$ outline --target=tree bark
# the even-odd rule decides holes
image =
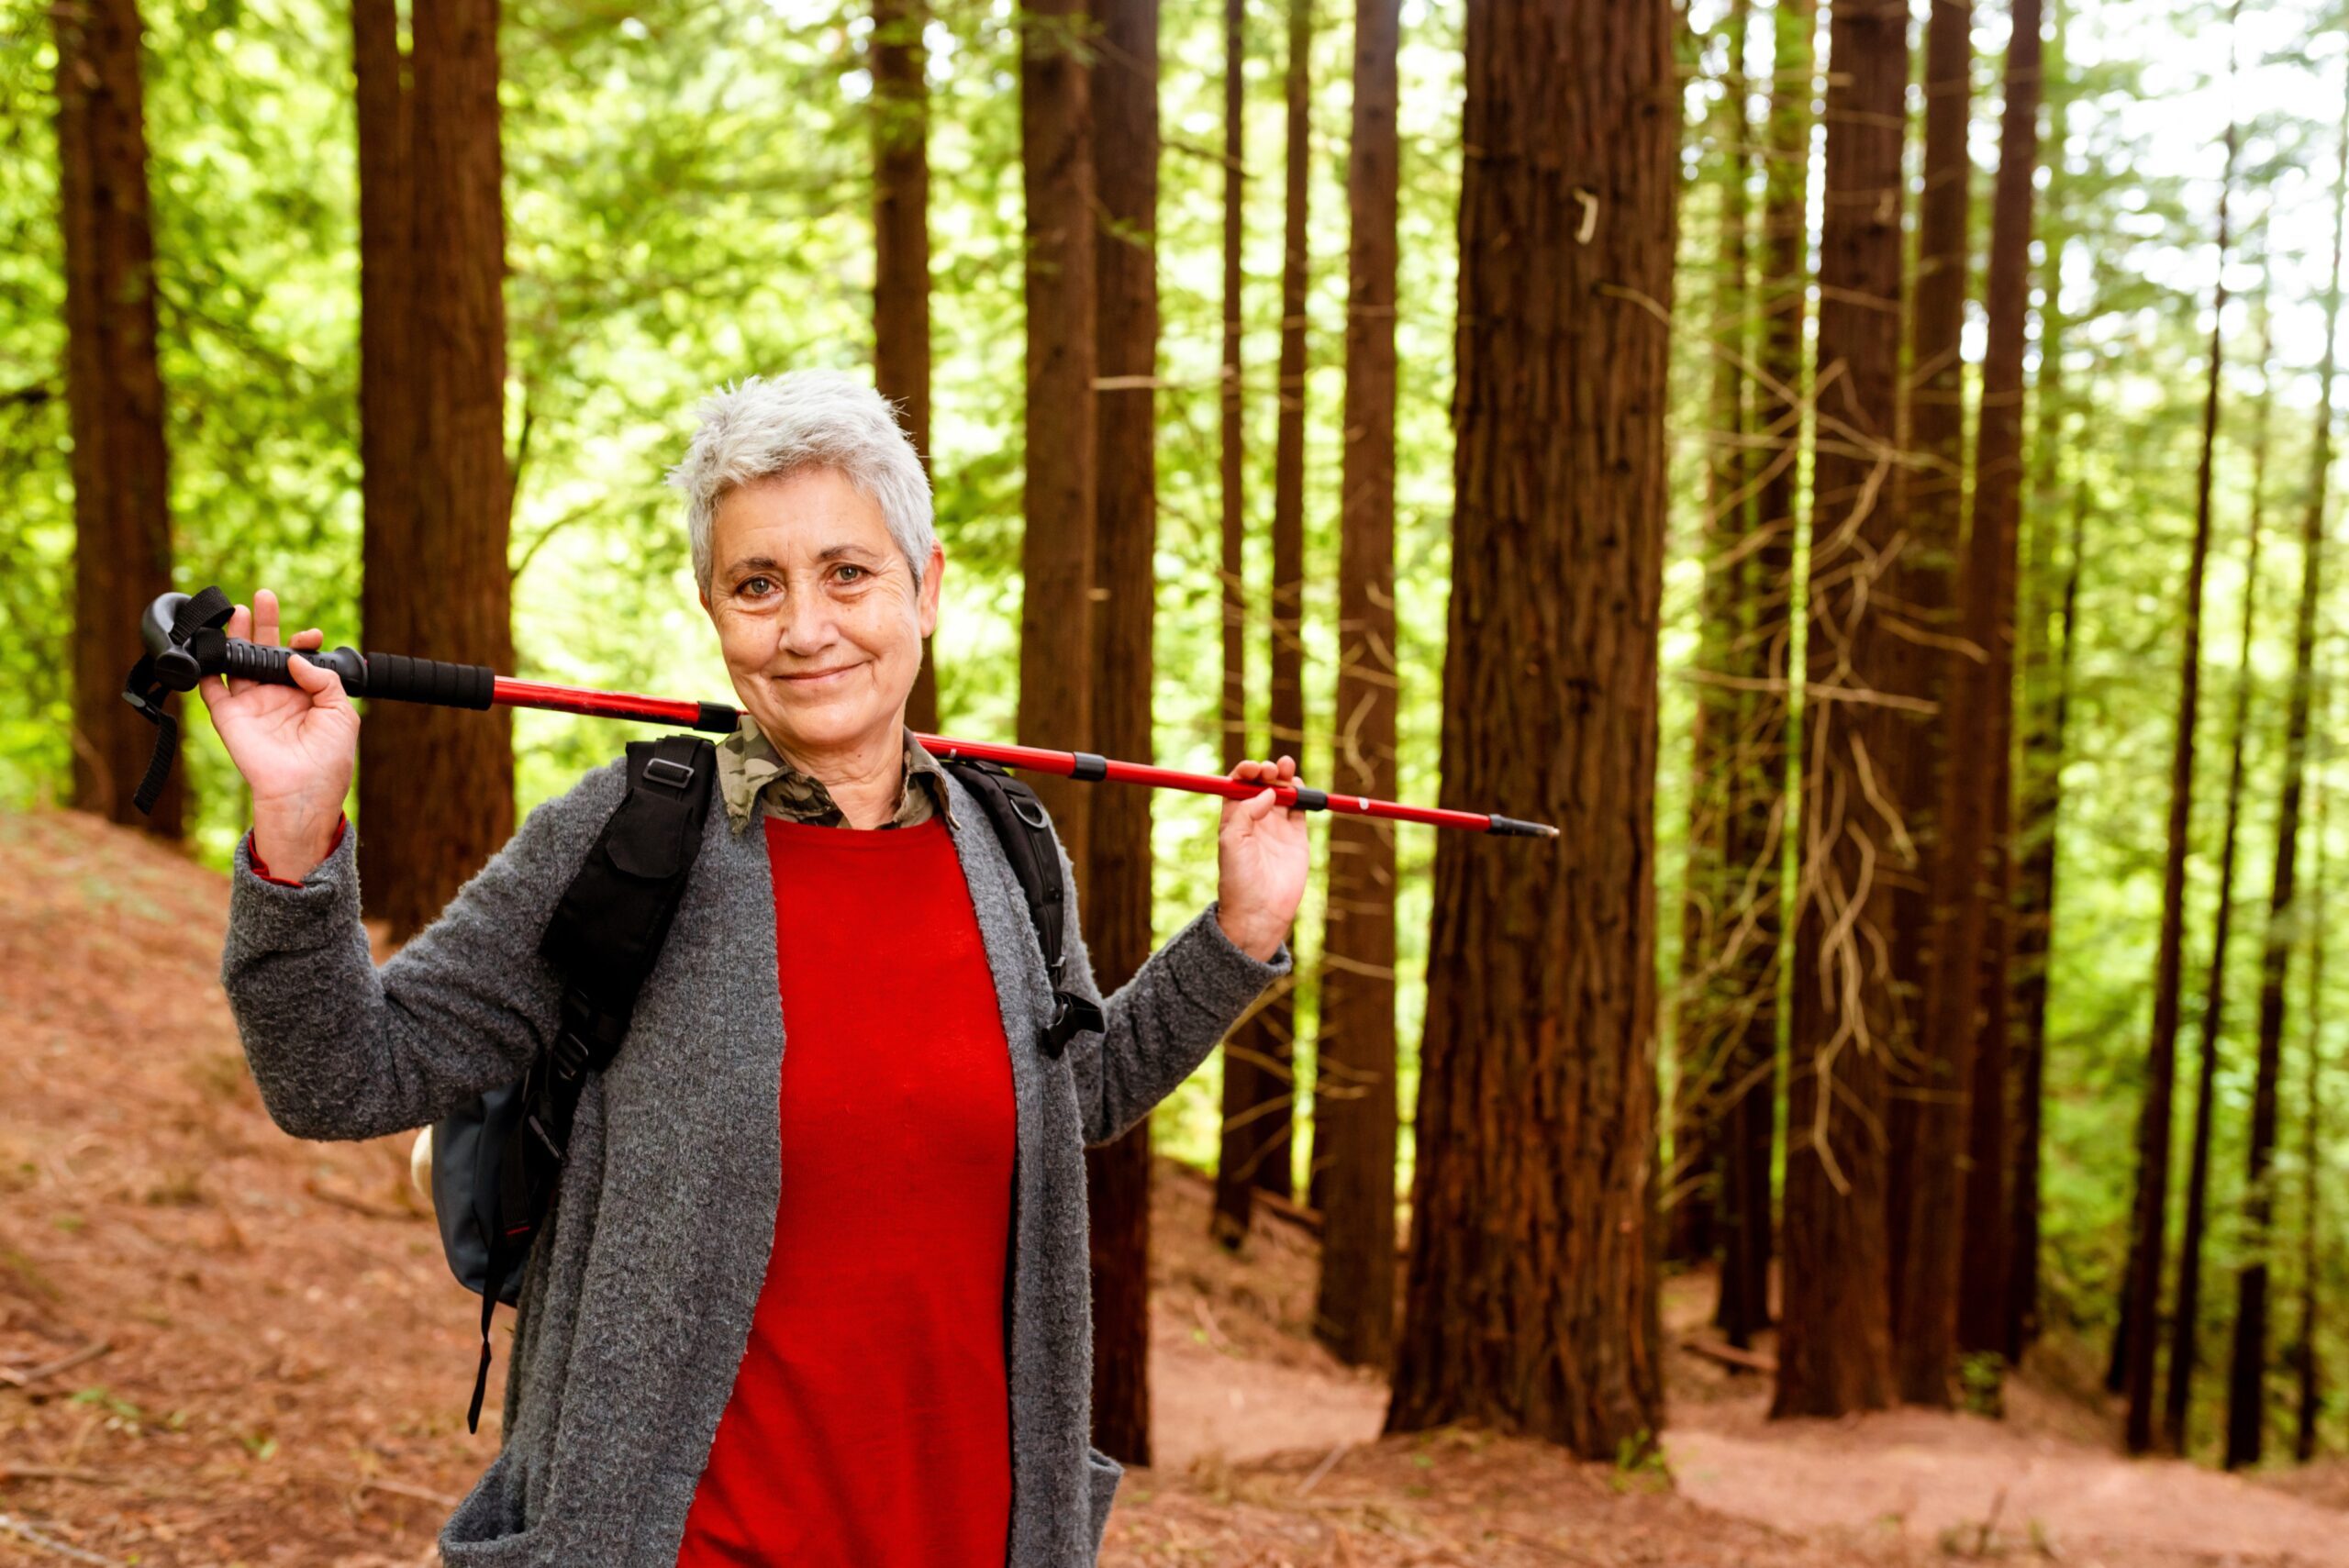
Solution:
[[[1967,670],[1985,706],[1982,758],[1987,778],[1976,909],[1979,923],[1979,951],[1971,974],[1951,968],[1950,983],[1980,998],[1966,1134],[1960,1263],[1954,1281],[1956,1350],[1995,1355],[2003,1348],[2007,1263],[2008,1083],[2009,1057],[2006,1005],[2011,941],[2012,857],[2010,853],[2017,557],[2021,523],[2024,469],[2024,367],[2043,79],[2042,0],[2015,0],[2004,78],[2000,164],[1994,194],[1992,238],[1986,295],[1987,320],[1969,547],[1972,559],[1990,562],[1985,662]]]
[[[2299,1322],[2290,1359],[2296,1374],[2298,1400],[2294,1451],[2297,1462],[2306,1464],[2315,1456],[2321,1380],[2318,1347],[2319,1195],[2317,1179],[2321,1123],[2321,1079],[2326,935],[2325,907],[2326,884],[2325,806],[2327,800],[2321,766],[2311,826],[2313,839],[2311,895],[2309,921],[2308,1023],[2304,1061],[2302,1142],[2300,1153],[2300,1242]],[[2320,733],[2328,732],[2320,711]],[[2319,698],[2320,710],[2330,706],[2326,698]]]
[[[1159,0],[1092,0],[1098,36],[1091,83],[1100,226],[1097,242],[1097,356],[1105,389],[1097,400],[1098,469],[1094,738],[1107,754],[1147,759],[1153,754],[1152,700],[1155,573],[1154,385],[1159,324],[1156,284]],[[1149,1362],[1150,1122],[1146,1118],[1116,1142],[1087,1151],[1094,1337],[1093,1442],[1123,1463],[1151,1463]],[[1092,805],[1085,908],[1088,949],[1105,990],[1130,979],[1152,951],[1152,791],[1106,790]]]
[[[1553,850],[1528,857],[1500,842],[1452,834],[1437,850],[1407,1305],[1386,1429],[1412,1431],[1474,1416],[1610,1460],[1652,1441],[1662,1415],[1657,1297],[1650,1254],[1656,1106],[1653,842],[1657,634],[1665,504],[1664,437],[1677,134],[1672,7],[1659,0],[1600,8],[1558,0],[1490,0],[1467,13],[1461,239],[1454,525],[1442,747],[1442,801],[1522,801],[1563,829]]]
[[[1904,614],[1940,637],[1955,631],[1954,586],[1965,496],[1965,365],[1961,344],[1970,261],[1972,0],[1934,0],[1928,9],[1924,89],[1925,120],[1914,295],[1909,324],[1909,380],[1906,392],[1908,463],[1895,475],[1896,505],[1906,536],[1891,588]],[[1940,1318],[1941,1302],[1908,1303],[1909,1239],[1914,1213],[1928,1213],[1934,1227],[1955,1216],[1956,1132],[1973,1048],[1968,1040],[1963,1061],[1938,1054],[1954,1037],[1919,1015],[1894,1062],[1891,1112],[1892,1183],[1887,1218],[1897,1342],[1906,1348],[1913,1314]],[[1896,974],[1916,989],[1927,1010],[1938,1006],[1932,953],[1951,917],[1936,863],[1943,795],[1943,729],[1955,715],[1949,687],[1965,668],[1928,645],[1916,656],[1927,698],[1945,705],[1941,716],[1904,715],[1905,766],[1920,788],[1902,798],[1920,859],[1921,878],[1896,877],[1897,920],[1905,940],[1895,944]],[[1912,1370],[1923,1377],[1946,1361],[1945,1344],[1917,1345],[1918,1363],[1903,1366],[1904,1389]],[[1980,769],[1987,732],[1948,749],[1961,768]],[[1945,1264],[1936,1256],[1920,1266],[1946,1292]],[[1967,787],[1979,794],[1990,782],[1977,772]],[[1959,1009],[1969,1021],[1975,1013],[1969,997]],[[1914,964],[1896,955],[1914,951]]]
[[[1709,349],[1712,356],[1702,596],[1682,916],[1683,941],[1673,1126],[1675,1160],[1666,1190],[1667,1259],[1683,1262],[1710,1260],[1718,1247],[1725,1182],[1721,1162],[1727,1095],[1735,1085],[1737,1047],[1744,1039],[1747,1013],[1764,1000],[1750,991],[1750,928],[1743,898],[1747,872],[1731,845],[1742,790],[1747,697],[1737,664],[1749,651],[1743,623],[1753,576],[1747,402],[1749,158],[1743,56],[1750,17],[1749,0],[1732,0],[1721,30],[1727,51],[1713,161],[1721,197]]]
[[[2319,371],[2319,400],[2302,533],[2303,575],[2295,630],[2295,661],[2287,714],[2286,753],[2271,895],[2262,958],[2257,1051],[2244,1205],[2244,1229],[2230,1374],[2225,1462],[2230,1469],[2259,1462],[2264,1439],[2269,1247],[2273,1204],[2268,1173],[2276,1139],[2285,993],[2291,947],[2304,912],[2295,904],[2298,838],[2307,764],[2318,610],[2321,598],[2325,513],[2331,462],[2335,351],[2340,316],[2343,230],[2349,224],[2349,104],[2345,104],[2340,139],[2332,264],[2325,295],[2328,327]]]
[[[1220,462],[1222,630],[1222,758],[1227,773],[1249,756],[1245,674],[1246,612],[1243,565],[1245,534],[1243,393],[1241,359],[1244,313],[1241,260],[1244,233],[1244,110],[1245,9],[1243,0],[1225,0],[1225,136]],[[1209,1220],[1211,1236],[1227,1248],[1236,1249],[1245,1240],[1251,1224],[1254,1186],[1250,1167],[1256,1132],[1246,1114],[1259,1095],[1253,1018],[1236,1026],[1223,1044],[1219,1162]]]
[[[1905,735],[1891,708],[1911,662],[1874,596],[1899,532],[1887,488],[1897,456],[1901,279],[1901,150],[1908,64],[1905,6],[1894,0],[1832,0],[1816,380],[1818,422],[1809,562],[1803,789],[1783,1224],[1784,1296],[1775,1415],[1833,1415],[1886,1406],[1892,1395],[1887,1219],[1886,1074],[1901,1013],[1893,976],[1877,955],[1896,938],[1894,890],[1884,869],[1908,852],[1899,796],[1885,797],[1883,778]]]
[[[72,800],[74,807],[170,839],[183,836],[186,797],[184,770],[176,770],[145,817],[132,802],[153,751],[157,730],[121,698],[140,617],[155,597],[172,589],[173,560],[162,385],[156,353],[157,317],[140,68],[142,26],[135,0],[61,0],[51,10],[56,47],[61,215],[66,271],[67,384],[75,519]]]
[[[2253,476],[2243,612],[2232,713],[2232,733],[2211,952],[2200,1026],[2197,1078],[2198,1095],[2192,1133],[2168,1374],[2160,1432],[2161,1446],[2174,1452],[2188,1452],[2192,1383],[2198,1368],[2202,1254],[2206,1238],[2217,1070],[2224,1033],[2227,956],[2229,951],[2253,674],[2252,650],[2259,595],[2265,482],[2272,400],[2265,387],[2256,409],[2253,444]],[[2265,379],[2270,350],[2264,329],[2260,358]]]
[[[1399,142],[1397,125],[1399,0],[1363,0],[1356,10],[1352,138],[1348,172],[1350,240],[1339,584],[1340,653],[1330,790],[1384,798],[1395,796],[1397,688],[1394,595],[1396,349]],[[1392,1356],[1394,1333],[1397,1115],[1396,1079],[1396,851],[1391,823],[1331,816],[1314,1109],[1316,1173],[1323,1171],[1321,1269],[1316,1304],[1316,1335],[1349,1364],[1384,1367]]]
[[[877,390],[897,406],[899,419],[928,471],[931,456],[928,120],[924,29],[929,11],[922,0],[874,0],[871,52],[875,172],[874,373]],[[926,639],[923,662],[908,701],[907,723],[920,733],[939,728],[937,684],[930,643]]]
[[[409,629],[418,656],[513,669],[507,551],[513,479],[505,447],[505,311],[497,0],[421,0],[413,14],[412,189],[415,199],[414,304],[409,368],[417,398],[414,571],[378,586],[405,600],[391,618]],[[412,750],[395,760],[402,794],[374,830],[398,876],[382,906],[395,941],[427,926],[464,882],[512,836],[515,817],[510,713],[421,708],[397,730]]]
[[[1020,682],[1015,732],[1019,743],[1091,750],[1097,505],[1095,380],[1097,373],[1093,115],[1085,61],[1085,0],[1021,0],[1021,140],[1025,202],[1026,414]],[[1052,817],[1073,865],[1088,865],[1088,785],[1041,776],[1030,781]]]
[[[417,646],[416,584],[427,575],[417,530],[416,466],[420,457],[415,293],[416,195],[412,175],[412,93],[409,60],[398,45],[396,0],[351,0],[360,228],[360,420],[362,518],[361,618],[364,647],[402,651]],[[420,744],[421,708],[406,703],[367,703],[360,735],[357,773],[359,839],[356,851],[363,906],[369,914],[384,917],[408,872],[392,855],[401,845],[396,818],[413,805],[405,767]]]

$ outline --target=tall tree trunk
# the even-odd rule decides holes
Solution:
[[[417,196],[412,177],[412,93],[408,59],[398,45],[396,0],[351,0],[357,140],[360,244],[360,426],[362,514],[361,619],[364,647],[397,651],[417,647],[416,582],[429,576],[418,553],[416,484],[420,416],[415,292]],[[359,840],[356,851],[363,906],[370,915],[386,916],[409,872],[391,856],[401,841],[395,819],[413,804],[406,769],[420,743],[424,709],[412,704],[368,703],[360,735],[357,774]]]
[[[1520,800],[1562,828],[1559,844],[1535,856],[1462,834],[1438,845],[1406,1310],[1386,1427],[1399,1432],[1480,1416],[1600,1458],[1651,1440],[1662,1418],[1660,1336],[1651,1248],[1656,1095],[1653,845],[1657,634],[1665,504],[1664,437],[1677,139],[1671,6],[1657,0],[1598,8],[1558,0],[1489,0],[1467,12],[1462,192],[1454,524],[1442,748],[1443,802]]]
[[[1901,1396],[1912,1404],[1949,1404],[1962,1293],[2002,1301],[1995,1264],[1987,1278],[1960,1271],[1976,1230],[1995,1236],[2002,1223],[2004,1050],[1978,1051],[1985,939],[1994,904],[2004,902],[2006,857],[1992,844],[1992,799],[2004,773],[1993,762],[2006,734],[2015,547],[2021,509],[2023,373],[2042,41],[2040,0],[2015,0],[2005,72],[2006,91],[1987,295],[1988,321],[1973,509],[1965,560],[1963,644],[1950,654],[1944,721],[1950,753],[1940,798],[1929,987],[1922,1018],[1921,1060],[1928,1094],[1918,1102],[1910,1218],[1894,1336]],[[1920,427],[1938,396],[1924,332],[1920,328]],[[1920,267],[1920,318],[1925,316],[1924,284],[1937,276]],[[1970,1217],[1978,1205],[1988,1223],[1977,1227]],[[1930,73],[1945,83],[1945,61]],[[1949,483],[1962,478],[1962,455]]]
[[[930,383],[931,375],[928,134],[929,108],[923,30],[929,16],[925,0],[874,0],[874,30],[871,49],[875,172],[874,373],[878,392],[896,405],[901,423],[928,471],[931,456]],[[908,702],[907,725],[930,733],[939,728],[937,684],[931,648],[926,639],[923,662]]]
[[[1666,1192],[1668,1260],[1709,1260],[1717,1249],[1723,1180],[1720,1159],[1724,1095],[1731,1086],[1733,1047],[1743,1040],[1744,1011],[1761,1001],[1746,993],[1745,945],[1753,934],[1741,917],[1744,873],[1730,844],[1740,790],[1746,695],[1731,666],[1744,651],[1742,619],[1753,572],[1748,549],[1751,517],[1747,400],[1749,160],[1744,56],[1750,0],[1733,0],[1721,28],[1727,56],[1715,126],[1715,172],[1721,198],[1711,326],[1706,339],[1712,359],[1702,598],[1684,884],[1682,982],[1675,1040],[1675,1160]]]
[[[1220,389],[1220,463],[1222,631],[1222,759],[1227,773],[1248,756],[1245,670],[1246,617],[1243,567],[1245,532],[1243,392],[1241,356],[1245,315],[1241,260],[1244,233],[1244,115],[1245,0],[1225,0],[1225,140],[1223,250],[1223,326]],[[1237,1249],[1246,1238],[1251,1223],[1254,1185],[1250,1164],[1257,1130],[1246,1113],[1258,1102],[1258,1051],[1253,1017],[1236,1026],[1223,1044],[1221,1119],[1210,1232],[1224,1247]]]
[[[1784,1296],[1776,1415],[1830,1415],[1886,1406],[1892,1395],[1887,1221],[1886,1073],[1898,1028],[1899,1002],[1879,954],[1896,938],[1894,890],[1884,870],[1908,851],[1899,796],[1882,795],[1888,765],[1906,736],[1890,707],[1913,662],[1876,601],[1881,563],[1897,545],[1898,526],[1888,495],[1898,432],[1901,280],[1901,150],[1908,64],[1906,6],[1896,0],[1831,0],[1826,139],[1805,699],[1803,791],[1783,1226]]]
[[[417,571],[389,584],[407,601],[393,617],[411,629],[419,656],[512,669],[508,551],[513,478],[504,444],[506,349],[497,0],[420,0],[413,16],[412,186],[416,206],[412,372],[419,396],[414,507]],[[375,829],[399,875],[383,908],[395,940],[419,930],[513,833],[515,812],[510,711],[499,708],[490,716],[426,707],[399,728],[416,749],[397,761],[404,794]]]
[[[2302,1142],[2300,1153],[2301,1197],[2299,1320],[2291,1359],[2297,1375],[2298,1401],[2294,1451],[2297,1462],[2305,1464],[2314,1458],[2321,1396],[2320,1351],[2317,1347],[2319,1265],[2318,1191],[2319,1152],[2322,1118],[2320,1085],[2322,1053],[2326,922],[2325,781],[2320,762],[2311,826],[2312,853],[2311,899],[2309,920],[2308,1021],[2304,1063]],[[2320,698],[2320,720],[2330,702]]]
[[[2063,56],[2064,6],[2050,6],[2050,38],[2043,65],[2049,111],[2049,208],[2042,279],[2041,335],[2027,601],[2019,661],[2024,713],[2022,719],[2009,978],[2016,1126],[2009,1156],[2008,1275],[2004,1354],[2016,1364],[2038,1332],[2038,1241],[2041,1104],[2065,722],[2067,716],[2071,617],[2078,574],[2079,484],[2074,483],[2074,548],[2060,585],[2056,582],[2055,517],[2062,499],[2063,446],[2068,407],[2060,375],[2067,332],[2061,302],[2061,265],[2068,234],[2066,203],[2067,106],[2071,92]],[[2051,627],[2051,608],[2061,613],[2060,641]]]
[[[156,596],[172,589],[173,562],[162,389],[156,352],[157,320],[140,72],[141,23],[135,0],[61,0],[50,9],[56,41],[61,215],[66,267],[67,380],[75,519],[72,801],[75,807],[174,840],[184,833],[184,773],[177,769],[146,817],[132,804],[153,750],[157,731],[121,698],[139,618]]]
[[[2016,0],[2004,74],[2000,164],[1995,189],[1986,304],[1988,316],[1970,530],[1995,536],[1995,543],[1972,546],[1975,559],[1993,559],[1985,664],[1973,671],[1987,709],[1983,726],[1987,814],[1979,867],[1980,951],[1970,990],[1981,998],[1968,1118],[1960,1265],[1955,1278],[1957,1350],[1992,1355],[2003,1350],[2009,1231],[2007,1223],[2009,1033],[2007,1000],[2012,942],[2012,768],[2018,550],[2023,511],[2025,385],[2023,374],[2043,72],[2042,0]]]
[[[2345,105],[2337,154],[2339,169],[2332,268],[2326,291],[2327,328],[2320,366],[2319,400],[2302,533],[2303,577],[2295,629],[2295,662],[2288,706],[2285,762],[2270,905],[2262,955],[2257,1052],[2244,1206],[2244,1230],[2230,1375],[2225,1460],[2229,1469],[2259,1462],[2265,1426],[2269,1235],[2274,1203],[2268,1174],[2277,1132],[2280,1051],[2289,956],[2301,911],[2295,904],[2297,844],[2306,766],[2324,545],[2324,520],[2331,463],[2333,382],[2341,303],[2343,230],[2349,224],[2349,102]]]
[[[1929,7],[1924,72],[1924,142],[1905,411],[1909,463],[1895,475],[1896,506],[1907,534],[1890,588],[1905,614],[1940,637],[1953,631],[1954,577],[1965,498],[1965,366],[1961,342],[1970,261],[1972,0],[1935,0]],[[1964,1103],[1964,1062],[1935,1054],[1953,1037],[1913,1012],[1904,1051],[1894,1061],[1890,1129],[1892,1154],[1887,1229],[1897,1343],[1906,1343],[1915,1312],[1937,1318],[1944,1309],[1937,1300],[1911,1305],[1906,1300],[1911,1215],[1927,1212],[1937,1228],[1954,1214],[1958,1120]],[[1935,876],[1943,728],[1954,712],[1939,648],[1923,648],[1917,656],[1929,698],[1951,705],[1943,715],[1904,715],[1905,765],[1920,788],[1901,798],[1927,883]],[[1931,954],[1950,917],[1938,892],[1896,873],[1897,953],[1914,948],[1923,962],[1894,961],[1898,980],[1920,986],[1926,1008],[1935,1006]],[[1945,1346],[1919,1344],[1920,1369],[1942,1364]],[[1960,768],[1978,767],[1982,753],[1951,746]],[[1954,1262],[1934,1257],[1921,1266],[1936,1281]],[[1987,790],[1987,777],[1976,777],[1969,787]],[[1974,1011],[1969,999],[1959,1010],[1970,1021]]]
[[[1752,682],[1744,724],[1745,745],[1731,836],[1749,880],[1742,895],[1750,922],[1748,994],[1756,1000],[1745,1015],[1723,1126],[1723,1253],[1717,1321],[1731,1342],[1743,1349],[1768,1321],[1780,1023],[1778,1003],[1785,937],[1781,865],[1792,804],[1787,789],[1789,683],[1795,584],[1796,482],[1802,435],[1805,317],[1809,276],[1808,170],[1814,72],[1812,39],[1816,16],[1811,0],[1786,0],[1773,7],[1773,83],[1766,135],[1762,247],[1756,285],[1759,370],[1753,415],[1760,439],[1755,491],[1756,535],[1740,668]]]
[[[2206,1236],[2217,1071],[2224,1028],[2226,964],[2230,943],[2253,673],[2252,652],[2259,595],[2265,481],[2272,400],[2265,387],[2256,409],[2253,449],[2253,479],[2243,619],[2232,713],[2232,732],[2211,953],[2199,1031],[2196,1111],[2192,1133],[2170,1357],[2160,1433],[2161,1445],[2174,1452],[2188,1452],[2192,1382],[2198,1368],[2202,1253]],[[2263,327],[2260,361],[2265,381],[2270,348]]]
[[[1025,524],[1021,554],[1023,590],[1017,738],[1023,744],[1090,749],[1097,528],[1095,203],[1092,110],[1086,60],[1085,0],[1021,0],[1021,139],[1026,214]],[[1074,865],[1089,865],[1087,785],[1039,777],[1034,784]]]
[[[1154,391],[1159,320],[1155,281],[1159,72],[1159,0],[1093,0],[1098,39],[1092,73],[1095,161],[1101,210],[1097,249],[1097,353],[1104,387],[1097,404],[1098,464],[1094,739],[1111,756],[1147,758],[1153,753],[1152,706],[1155,544]],[[1087,1151],[1094,1337],[1093,1442],[1122,1462],[1151,1463],[1149,1362],[1150,1121],[1146,1118],[1117,1141]],[[1089,949],[1104,989],[1123,984],[1153,949],[1150,790],[1107,791],[1093,802],[1084,906]]]
[[[1399,0],[1360,0],[1355,17],[1353,122],[1348,173],[1350,237],[1339,588],[1340,653],[1330,790],[1388,798],[1395,795],[1397,688],[1394,595],[1396,353],[1399,139],[1397,126]],[[1392,825],[1357,817],[1331,817],[1314,1108],[1316,1171],[1326,1170],[1316,1332],[1336,1355],[1351,1364],[1384,1367],[1392,1356],[1394,1332],[1397,1117],[1396,1077],[1396,854]]]

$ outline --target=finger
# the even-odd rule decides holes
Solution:
[[[1249,825],[1253,826],[1262,823],[1275,806],[1278,798],[1274,790],[1265,789],[1240,804],[1240,814]]]
[[[1297,763],[1293,756],[1284,754],[1278,760],[1275,776],[1279,782],[1285,784],[1293,782],[1297,773]]]
[[[274,592],[264,588],[256,591],[254,602],[254,628],[251,639],[258,645],[269,647],[278,646],[280,639],[280,607]]]
[[[224,629],[228,639],[250,640],[252,623],[252,611],[248,606],[239,605],[233,607],[231,616]],[[225,685],[226,695],[236,698],[257,684],[243,678],[227,678]],[[201,684],[208,689],[222,683],[207,680]]]
[[[323,635],[321,628],[311,628],[295,634],[289,644],[292,648],[315,650],[322,646]]]
[[[288,658],[287,669],[295,684],[311,696],[315,706],[333,706],[348,702],[338,673],[296,654]]]

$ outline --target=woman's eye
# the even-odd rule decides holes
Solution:
[[[763,596],[773,588],[773,581],[763,576],[755,576],[742,582],[738,588],[738,592],[751,596]]]
[[[835,567],[835,580],[844,584],[859,581],[868,574],[865,568],[851,563],[841,563]]]

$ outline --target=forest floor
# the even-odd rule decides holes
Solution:
[[[261,1110],[217,984],[226,882],[131,832],[66,814],[0,815],[0,1562],[415,1568],[432,1561],[431,1535],[495,1447],[462,1429],[473,1318],[406,1176],[406,1139],[323,1146],[284,1138]],[[1979,1558],[2138,1568],[2349,1563],[2349,1470],[2323,1467],[2258,1481],[2117,1455],[2105,1413],[2032,1375],[2010,1383],[2007,1421],[1909,1411],[1842,1422],[1766,1423],[1763,1380],[1691,1353],[1710,1293],[1702,1280],[1672,1281],[1666,1301],[1673,1399],[1661,1462],[1625,1467],[1572,1462],[1546,1445],[1467,1428],[1381,1439],[1384,1385],[1338,1365],[1309,1339],[1315,1240],[1303,1227],[1265,1216],[1237,1259],[1206,1240],[1207,1184],[1163,1163],[1157,1204],[1152,1371],[1156,1464],[1128,1472],[1104,1563],[1353,1568],[1446,1564],[1516,1568],[1862,1568]]]

